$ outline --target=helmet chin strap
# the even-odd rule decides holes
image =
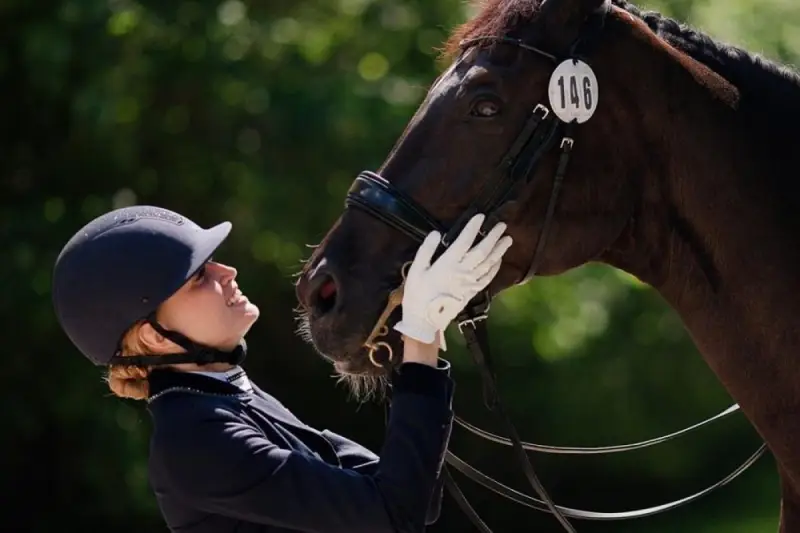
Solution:
[[[228,352],[196,343],[181,333],[174,331],[168,330],[159,324],[154,315],[149,315],[146,320],[159,334],[185,349],[186,353],[180,353],[157,355],[146,355],[122,356],[119,350],[112,358],[108,365],[127,366],[160,366],[177,364],[192,363],[202,366],[219,362],[238,365],[243,362],[247,354],[247,344],[243,338],[234,349]]]

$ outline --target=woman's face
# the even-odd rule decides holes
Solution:
[[[232,350],[241,340],[259,316],[259,309],[242,294],[235,280],[237,272],[234,268],[217,262],[209,261],[171,297],[161,305],[157,315],[158,320],[165,328],[182,333],[195,342],[222,350]]]

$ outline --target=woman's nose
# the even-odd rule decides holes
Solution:
[[[234,267],[220,263],[213,262],[209,262],[206,268],[210,268],[215,275],[219,277],[220,281],[224,283],[228,283],[232,281],[237,277],[238,271]]]

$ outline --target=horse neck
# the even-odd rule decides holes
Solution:
[[[669,131],[662,133],[662,161],[667,161],[659,176],[648,179],[630,230],[607,256],[608,262],[633,274],[653,286],[679,314],[703,357],[735,400],[771,445],[775,454],[800,487],[800,365],[800,329],[795,325],[800,313],[800,249],[797,245],[800,209],[782,188],[776,173],[798,168],[800,150],[784,150],[784,140],[771,136],[774,132],[742,122],[742,114],[707,96],[680,102],[682,114],[661,117]]]

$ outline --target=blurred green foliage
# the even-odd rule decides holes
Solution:
[[[0,5],[0,84],[3,260],[0,267],[6,293],[1,301],[6,343],[2,381],[7,416],[0,464],[4,531],[42,532],[70,526],[117,532],[165,531],[147,483],[146,461],[149,421],[144,405],[111,399],[98,371],[81,358],[57,327],[50,303],[50,270],[61,245],[87,220],[111,208],[134,203],[153,203],[177,210],[206,225],[232,219],[236,230],[218,258],[239,267],[241,284],[262,309],[262,320],[250,336],[249,373],[311,424],[343,432],[377,449],[384,424],[379,406],[348,403],[346,392],[330,379],[331,369],[295,336],[293,278],[310,244],[318,241],[341,210],[345,190],[359,170],[378,167],[441,68],[436,52],[450,29],[467,18],[472,9],[461,0],[273,0],[269,3],[107,0],[7,0]],[[596,264],[507,292],[495,303],[490,323],[501,389],[524,438],[553,444],[598,445],[645,439],[678,429],[724,409],[731,401],[695,350],[677,317],[653,291],[625,274]],[[701,432],[649,450],[610,457],[534,457],[543,479],[560,504],[602,510],[622,510],[656,504],[696,491],[730,471],[759,444],[754,432],[740,415]],[[650,0],[641,4],[695,24],[715,36],[790,64],[800,58],[800,6],[791,0]],[[776,477],[771,459],[765,459],[735,483],[692,505],[664,516],[623,523],[577,523],[581,532],[618,531],[774,532],[778,509]],[[465,481],[466,492],[496,530],[555,529],[553,519],[509,504]],[[492,474],[524,489],[509,449],[481,442],[455,429],[453,450]],[[483,408],[478,379],[457,335],[450,338],[458,383],[457,410],[489,430],[495,423]],[[431,531],[468,531],[466,519],[447,497],[443,518]]]

